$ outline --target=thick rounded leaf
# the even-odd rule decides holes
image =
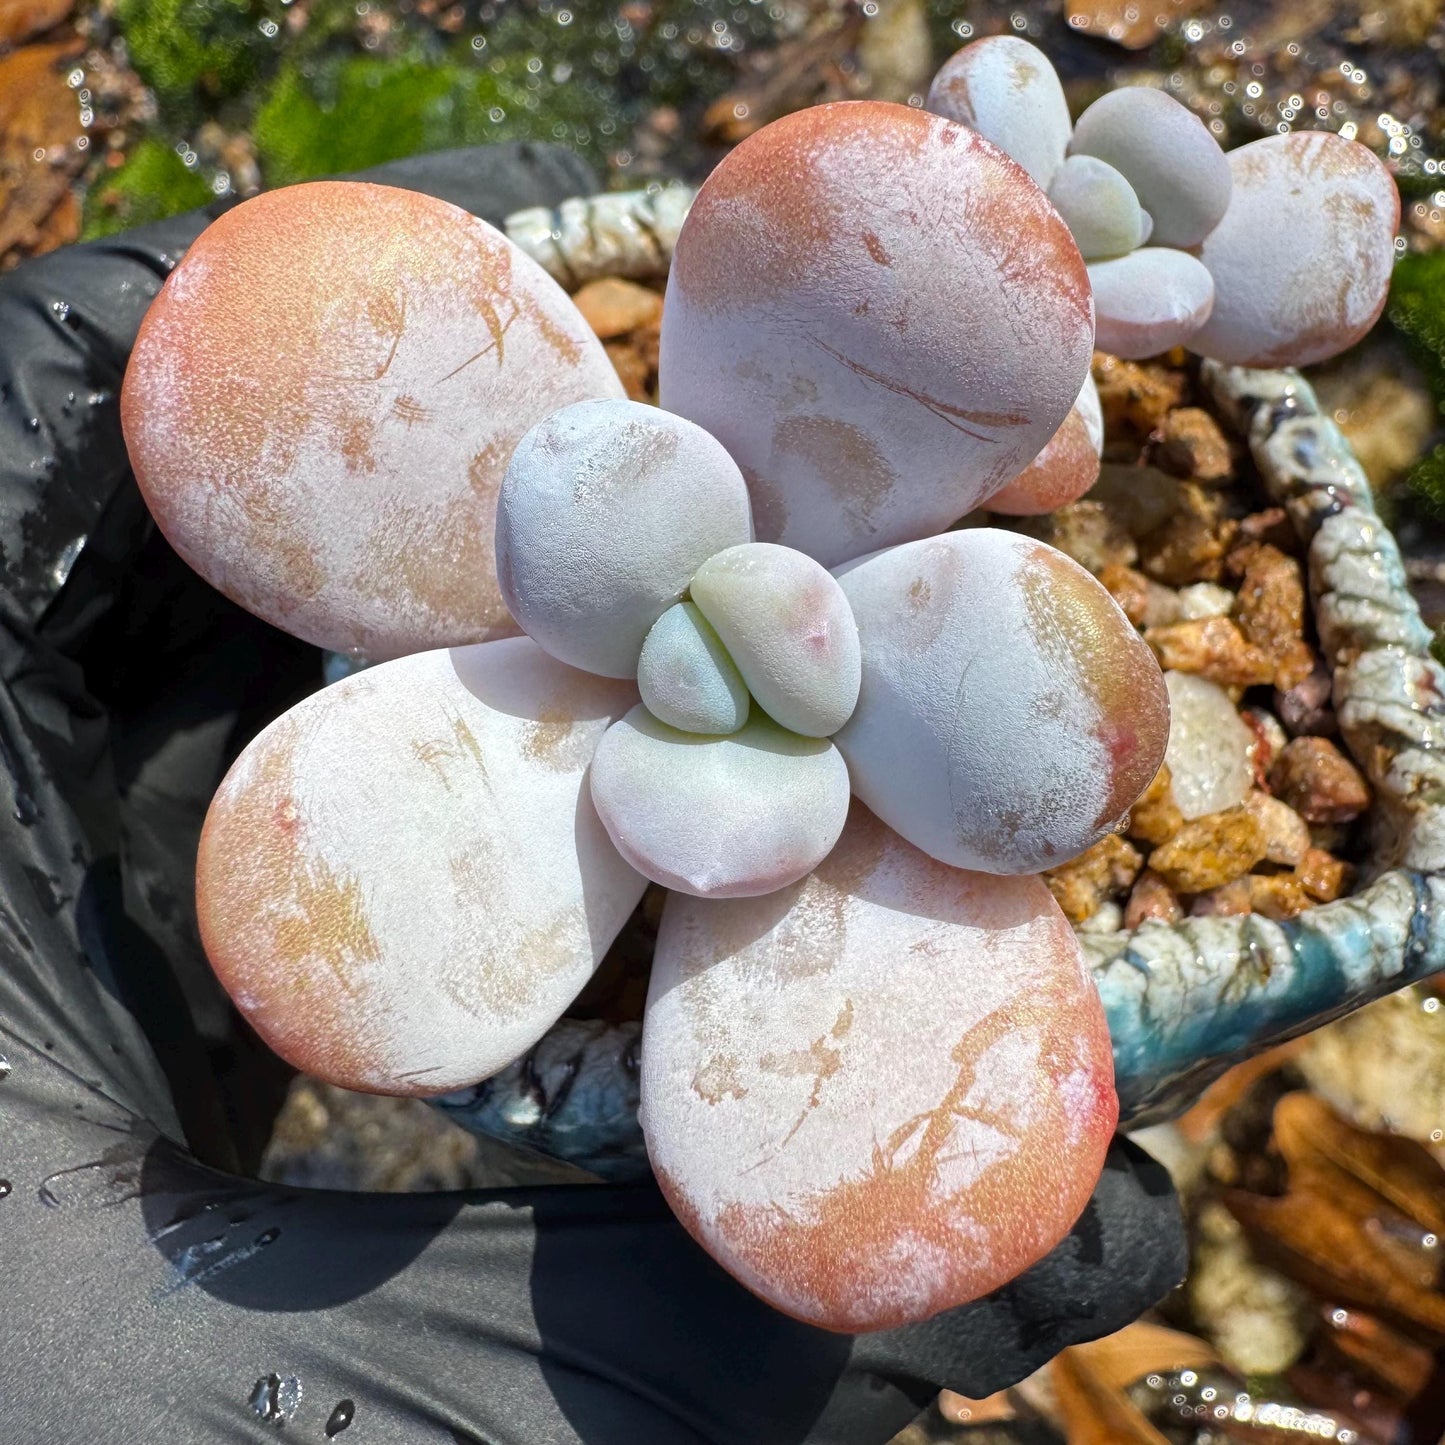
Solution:
[[[1034,461],[1016,478],[985,503],[988,510],[1005,515],[1043,515],[1083,496],[1098,480],[1103,440],[1102,410],[1096,384],[1090,374],[1085,381],[1076,404],[1057,433]]]
[[[1302,366],[1330,358],[1354,344],[1371,328],[1385,305],[1394,258],[1393,240],[1399,221],[1399,193],[1386,167],[1364,146],[1327,132],[1297,132],[1263,138],[1228,153],[1234,189],[1227,214],[1198,251],[1215,280],[1216,304],[1207,324],[1190,342],[1191,349],[1222,362],[1257,367]]]
[[[228,773],[207,814],[197,865],[197,912],[206,953],[231,998],[268,1044],[298,1069],[351,1089],[398,1094],[444,1093],[497,1072],[540,1038],[576,995],[640,898],[646,882],[617,855],[590,802],[585,771],[609,723],[635,702],[635,688],[572,670],[520,638],[421,654],[355,674],[296,705],[256,738]]]
[[[849,605],[836,579],[810,556],[775,544],[751,543],[716,554],[700,567],[691,583],[691,598],[714,627],[758,704],[781,726],[809,737],[828,737],[846,722],[857,701],[861,672],[858,636]]]
[[[827,565],[945,528],[1015,476],[1055,433],[1072,405],[1093,354],[1092,302],[1082,261],[1068,231],[1041,191],[1000,151],[962,126],[897,105],[857,102],[812,107],[770,124],[731,152],[706,180],[683,227],[669,281],[661,344],[661,403],[701,424],[721,440],[749,480],[757,536],[805,551]]]
[[[411,192],[365,183],[321,182],[265,193],[227,212],[202,233],[167,281],[145,317],[123,384],[122,419],[129,454],[146,500],[163,531],[185,560],[221,591],[274,624],[318,645],[375,659],[517,632],[497,591],[492,546],[496,493],[512,449],[534,421],[584,396],[620,396],[622,388],[602,348],[556,282],[497,231],[455,206]]]
[[[1230,201],[1231,171],[1225,155],[1205,124],[1186,107],[1162,91],[1143,86],[1131,86],[1108,92],[1084,111],[1077,122],[1070,147],[1071,155],[1090,155],[1108,163],[1127,179],[1153,223],[1151,239],[1157,246],[1195,246],[1218,224]]]
[[[934,78],[923,108],[969,127],[1014,158],[1041,187],[1048,187],[1064,159],[1072,125],[1061,83],[1045,53],[1022,38],[1002,35],[977,40],[953,54]]]
[[[1050,199],[1072,232],[1082,254],[1086,260],[1122,255],[1140,246],[1151,232],[1151,220],[1140,206],[1136,195],[1124,176],[1108,164],[1092,156],[1076,155],[1064,160],[1049,189]]]
[[[694,604],[686,602],[674,605],[658,619],[648,634],[638,662],[638,687],[646,707],[661,721],[684,732],[707,734],[732,734],[747,722],[751,700],[745,683],[714,629]]]
[[[1154,356],[1177,345],[1190,343],[1209,317],[1216,298],[1214,279],[1204,265],[1188,252],[1151,245],[1117,258],[1090,263],[1088,271],[1094,293],[1097,316],[1097,344],[1101,349],[1131,360]]]
[[[1154,656],[1100,583],[1072,559],[1042,543],[997,529],[974,528],[903,546],[857,562],[840,576],[861,633],[863,678],[858,707],[836,740],[847,760],[855,794],[904,837],[943,863],[1002,874],[1034,872],[1072,858],[1112,829],[1152,779],[1164,755],[1169,725],[1167,694]]]
[[[523,437],[507,470],[498,499],[496,539],[497,574],[506,603],[529,636],[562,661],[608,677],[635,677],[642,645],[656,620],[682,597],[697,567],[715,552],[752,539],[747,487],[735,463],[711,435],[684,419],[638,402],[612,399],[578,403],[548,417]]]
[[[744,729],[728,737],[701,737],[668,727],[639,706],[606,732],[592,765],[591,788],[596,807],[617,848],[632,865],[653,881],[689,894],[713,898],[746,897],[770,893],[800,879],[828,854],[842,829],[848,810],[848,773],[842,757],[830,742],[789,733],[756,711]]]
[[[924,856],[856,804],[838,848],[806,881],[764,900],[667,899],[657,946],[642,1041],[641,1118],[655,1175],[693,1237],[748,1287],[789,1314],[834,1330],[867,1331],[920,1320],[1000,1287],[1050,1251],[1078,1218],[1099,1176],[1117,1114],[1109,1038],[1102,1008],[1072,932],[1040,878],[1002,879],[948,868]]]

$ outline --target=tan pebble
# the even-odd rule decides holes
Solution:
[[[1179,921],[1183,916],[1183,910],[1177,895],[1153,869],[1146,869],[1140,874],[1131,891],[1124,915],[1124,928],[1133,930],[1149,919],[1170,923]]]
[[[1254,543],[1268,543],[1290,554],[1298,546],[1298,539],[1283,507],[1271,507],[1240,519],[1237,526],[1235,547],[1227,561],[1228,569],[1236,576],[1243,572],[1249,546]]]
[[[1297,866],[1310,850],[1311,844],[1308,823],[1286,803],[1263,792],[1253,792],[1244,805],[1260,823],[1266,844],[1265,859],[1270,862],[1290,867]]]
[[[1137,558],[1136,544],[1125,528],[1100,501],[1089,498],[1070,503],[1044,516],[1030,519],[1020,530],[1056,548],[1096,575],[1110,565],[1131,565]]]
[[[1258,707],[1247,707],[1240,710],[1241,719],[1250,730],[1255,740],[1251,750],[1251,759],[1257,788],[1267,789],[1268,772],[1273,763],[1288,742],[1288,736],[1279,720],[1266,709]]]
[[[605,278],[589,283],[574,294],[573,302],[598,338],[605,341],[613,339],[644,326],[655,326],[660,322],[663,305],[662,295],[635,283],[619,278]]]
[[[1251,910],[1277,922],[1292,918],[1313,906],[1311,897],[1297,878],[1290,874],[1249,875],[1247,882]]]
[[[1118,834],[1109,834],[1069,862],[1042,875],[1069,922],[1078,925],[1095,916],[1104,901],[1124,895],[1143,866],[1142,854]]]
[[[1151,580],[1133,568],[1119,563],[1109,563],[1098,572],[1099,579],[1135,626],[1142,628],[1164,625],[1179,620],[1179,598],[1173,590]]]
[[[1173,797],[1170,768],[1164,763],[1131,811],[1128,830],[1129,835],[1154,845],[1164,844],[1179,831],[1185,821]]]
[[[1274,661],[1264,651],[1248,642],[1234,622],[1224,617],[1210,617],[1147,629],[1145,639],[1158,657],[1161,668],[1199,675],[1222,686],[1244,687],[1272,682],[1275,671]]]
[[[1307,821],[1315,823],[1338,823],[1351,821],[1370,805],[1370,790],[1360,771],[1327,739],[1315,737],[1297,737],[1286,746],[1270,771],[1270,781],[1273,791],[1287,802]]]
[[[1200,893],[1223,886],[1247,872],[1265,857],[1266,842],[1264,832],[1258,820],[1246,806],[1239,806],[1185,823],[1174,837],[1156,849],[1150,856],[1150,867],[1179,892]]]
[[[625,389],[628,400],[646,402],[652,398],[653,377],[645,360],[630,340],[604,342],[604,349]]]
[[[1338,732],[1338,724],[1333,708],[1333,677],[1323,661],[1317,658],[1309,674],[1286,689],[1277,689],[1275,703],[1279,717],[1287,731],[1294,735],[1333,736]]]
[[[1331,854],[1317,847],[1311,847],[1296,866],[1294,876],[1309,895],[1320,902],[1334,901],[1345,891],[1350,870],[1348,865]]]
[[[1310,676],[1314,665],[1313,652],[1303,640],[1305,617],[1305,589],[1299,561],[1269,543],[1260,543],[1248,550],[1244,563],[1235,615],[1245,639],[1266,651],[1276,662],[1275,686],[1286,691]]]
[[[1144,538],[1174,516],[1181,506],[1181,482],[1154,467],[1110,461],[1101,465],[1100,475],[1088,495],[1089,500],[1099,502],[1133,538]]]
[[[1286,691],[1312,676],[1316,663],[1316,655],[1312,647],[1301,638],[1288,642],[1276,655],[1275,686],[1282,691]]]
[[[1234,464],[1229,443],[1215,418],[1203,409],[1185,407],[1176,409],[1165,416],[1156,436],[1152,450],[1152,459],[1157,466],[1175,476],[1215,484],[1228,482],[1234,475]]]
[[[1237,522],[1224,516],[1222,499],[1196,482],[1182,482],[1178,488],[1178,503],[1174,516],[1139,542],[1139,568],[1155,580],[1177,587],[1203,581],[1218,582],[1224,571],[1224,560],[1235,538]]]
[[[1098,386],[1107,433],[1113,434],[1124,428],[1147,436],[1159,426],[1168,412],[1179,403],[1185,393],[1186,381],[1182,374],[1155,363],[1143,364],[1124,360],[1097,350],[1093,359],[1093,375]]]
[[[1244,915],[1253,911],[1249,877],[1240,877],[1220,887],[1204,891],[1194,898],[1189,911],[1191,917],[1224,917]]]

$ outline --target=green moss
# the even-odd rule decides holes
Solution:
[[[150,137],[141,141],[121,169],[102,177],[91,188],[86,199],[82,239],[93,239],[135,226],[146,224],[205,204],[214,197],[204,178],[187,167],[174,149]]]
[[[1397,261],[1393,272],[1388,310],[1389,318],[1408,338],[1427,370],[1437,402],[1445,404],[1445,250],[1406,256]]]
[[[543,99],[522,53],[504,63],[483,64],[445,52],[431,57],[419,51],[399,59],[353,55],[307,63],[287,62],[255,116],[252,132],[267,186],[276,186],[326,174],[354,170],[426,151],[506,139],[566,139],[575,142],[577,131],[585,125],[587,99],[557,86]]]
[[[1389,319],[1406,338],[1425,371],[1436,405],[1445,415],[1445,250],[1401,257],[1394,268],[1388,311]],[[1441,446],[1418,462],[1408,477],[1409,486],[1438,514],[1445,513],[1445,446]]]
[[[274,49],[272,44],[260,28],[267,19],[265,0],[118,0],[116,14],[136,69],[175,118],[188,119],[222,99],[238,95],[255,81]]]
[[[359,169],[426,150],[481,142],[496,132],[488,113],[501,102],[497,86],[489,75],[449,64],[352,56],[308,76],[298,65],[285,66],[256,116],[253,134],[267,184],[273,187],[324,174]]]

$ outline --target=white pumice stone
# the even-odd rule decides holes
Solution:
[[[591,767],[591,793],[598,812],[617,849],[632,866],[658,884],[700,897],[747,897],[770,893],[802,878],[828,854],[846,822],[849,799],[848,769],[833,743],[788,732],[755,710],[745,728],[727,737],[704,737],[671,729],[640,705],[606,731]]]
[[[1066,158],[1049,188],[1050,199],[1068,225],[1086,261],[1122,255],[1142,245],[1150,228],[1136,195],[1126,178],[1115,168],[1093,156],[1077,155]]]
[[[747,483],[721,444],[699,426],[654,407],[625,400],[605,400],[566,407],[546,418],[523,437],[509,465],[498,498],[496,542],[498,580],[511,613],[533,639],[559,660],[604,676],[634,677],[647,633],[662,614],[681,599],[696,568],[717,551],[752,539]]]
[[[1255,738],[1226,692],[1216,684],[1193,674],[1170,671],[1164,675],[1170,701],[1170,728],[1165,760],[1170,768],[1173,798],[1186,820],[1200,817],[1238,805],[1249,795],[1253,780],[1252,753]]]
[[[638,663],[638,687],[646,707],[661,721],[683,732],[717,735],[733,734],[747,722],[750,704],[748,688],[713,627],[692,602],[677,603],[658,619],[646,638]]]
[[[756,702],[781,726],[806,736],[828,737],[844,724],[856,705],[861,675],[858,632],[846,598],[834,576],[807,555],[775,544],[751,543],[716,554],[700,567],[691,584],[691,599],[713,625]]]
[[[1153,223],[1152,242],[1160,246],[1194,246],[1204,239],[1223,217],[1231,195],[1231,170],[1224,153],[1206,125],[1186,107],[1162,91],[1144,86],[1129,86],[1109,92],[1086,109],[1075,124],[1070,155],[1091,155],[1110,164],[1127,179]]]
[[[1201,582],[1183,587],[1178,591],[1178,621],[1230,616],[1236,601],[1236,594],[1219,584],[1207,582]]]
[[[1307,365],[1330,358],[1354,344],[1371,328],[1385,305],[1395,256],[1394,238],[1399,222],[1399,194],[1387,168],[1364,145],[1318,131],[1269,136],[1228,153],[1234,191],[1225,217],[1199,248],[1199,257],[1215,278],[1216,302],[1209,320],[1189,345],[1198,353],[1226,363],[1260,368]]]
[[[1014,158],[1040,187],[1048,188],[1064,159],[1071,128],[1068,107],[1058,76],[1045,54],[1021,37],[993,35],[966,45],[947,60],[933,80],[923,108],[966,125]]]
[[[1147,246],[1120,257],[1090,263],[1088,268],[1096,305],[1096,342],[1099,348],[1127,359],[1142,359],[1190,342],[1208,318],[1215,301],[1215,282],[1202,262],[1186,252],[1159,246]]]

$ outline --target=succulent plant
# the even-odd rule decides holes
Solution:
[[[373,185],[320,182],[247,201],[216,223],[175,270],[146,319],[125,384],[122,421],[143,493],[178,551],[236,600],[305,638],[383,662],[308,697],[256,737],[223,781],[206,821],[198,862],[198,910],[206,952],[240,1009],[279,1053],[320,1078],[376,1092],[440,1095],[497,1073],[555,1024],[654,880],[668,889],[642,1042],[642,1119],[657,1176],[683,1223],[742,1282],[789,1313],[835,1330],[881,1329],[977,1297],[1029,1266],[1070,1229],[1095,1184],[1117,1115],[1105,1018],[1077,941],[1036,871],[1074,856],[1115,827],[1158,770],[1168,738],[1168,696],[1153,657],[1102,585],[1059,551],[989,526],[943,530],[975,509],[1047,511],[1099,461],[1098,399],[1088,378],[1095,315],[1089,276],[1070,229],[1026,171],[973,129],[902,106],[825,105],[766,127],[731,153],[704,185],[678,239],[663,321],[660,409],[629,402],[565,292],[499,233],[443,203]],[[1050,70],[1027,78],[1054,129],[1010,112],[1011,87],[985,65],[970,88],[978,126],[1015,126],[1020,157],[1036,177],[1062,164],[1068,120]],[[1200,229],[1189,195],[1167,207],[1145,188],[1169,237]]]
[[[942,67],[930,90],[925,107],[969,126],[1013,157],[1048,194],[1086,259],[1095,302],[1098,346],[1122,357],[1140,359],[1182,344],[1212,360],[1258,367],[1305,365],[1330,357],[1358,341],[1380,315],[1388,289],[1400,200],[1388,171],[1365,146],[1331,133],[1298,132],[1269,136],[1225,154],[1201,120],[1165,92],[1137,85],[1105,93],[1071,123],[1061,84],[1045,54],[1020,37],[996,35],[965,46]]]

